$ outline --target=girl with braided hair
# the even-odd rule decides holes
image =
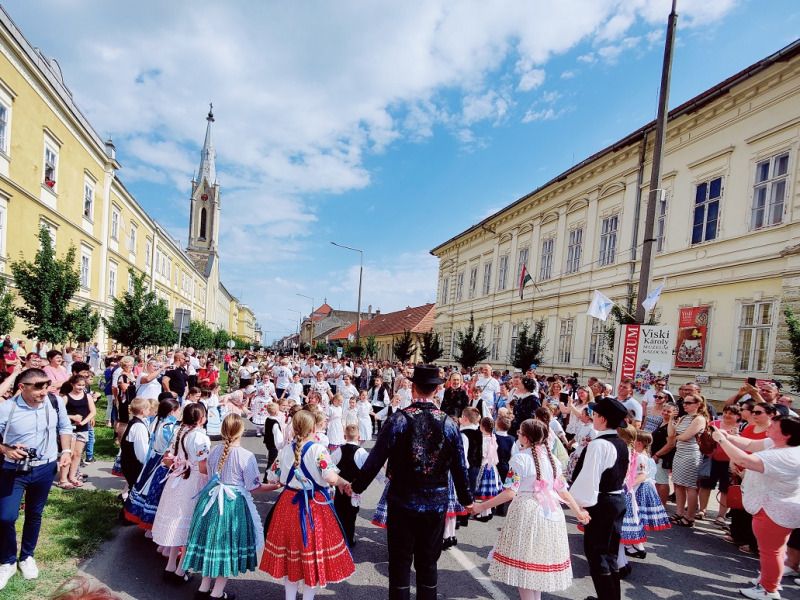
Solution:
[[[292,419],[293,441],[282,449],[270,475],[270,480],[277,480],[285,487],[267,518],[265,548],[259,568],[276,579],[283,581],[286,600],[295,599],[300,581],[304,583],[303,600],[312,600],[318,587],[346,580],[356,569],[346,543],[343,530],[334,510],[329,488],[334,485],[344,492],[349,491],[349,483],[340,477],[327,448],[314,440],[315,432],[315,419],[312,413],[304,409],[295,413]]]
[[[250,493],[274,490],[281,486],[275,483],[263,484],[255,454],[241,447],[241,439],[245,429],[243,418],[235,414],[228,414],[222,422],[221,433],[223,444],[215,446],[210,453],[207,466],[212,478],[200,493],[192,518],[183,564],[183,569],[200,573],[203,577],[197,594],[212,598],[232,598],[233,594],[224,591],[228,578],[250,571],[255,571],[257,564],[257,554],[263,546],[260,519]]]
[[[207,484],[207,459],[210,448],[210,441],[203,428],[206,418],[205,408],[201,403],[194,403],[184,407],[181,427],[174,436],[174,443],[162,460],[170,469],[158,506],[152,528],[153,541],[164,549],[169,548],[168,561],[163,576],[169,583],[184,583],[190,579],[183,568],[178,562],[180,548],[186,544],[198,493]]]
[[[511,500],[504,526],[490,555],[489,573],[492,578],[518,588],[521,600],[540,600],[542,591],[553,592],[567,589],[573,581],[565,518],[560,502],[568,504],[581,523],[589,523],[589,514],[579,507],[566,488],[560,465],[554,458],[548,442],[548,426],[538,419],[526,419],[519,427],[517,439],[522,450],[511,458],[507,478],[502,492],[491,500],[475,504],[470,511],[476,514]]]

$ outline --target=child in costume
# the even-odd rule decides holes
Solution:
[[[668,514],[660,500],[654,482],[656,467],[655,463],[649,455],[649,449],[652,442],[652,434],[637,429],[637,437],[634,445],[635,451],[638,456],[638,465],[636,478],[634,482],[634,495],[638,508],[638,512],[643,528],[647,531],[658,531],[670,529],[671,525]],[[635,552],[625,552],[630,556],[638,558],[645,558],[646,554],[643,543],[639,545],[633,545]]]
[[[373,414],[371,405],[369,401],[367,390],[362,390],[359,395],[359,398],[356,404],[356,412],[358,419],[361,444],[372,439],[372,422],[370,417]]]
[[[209,594],[209,598],[230,598],[233,594],[225,594],[224,589],[228,579],[244,572],[255,571],[258,563],[257,555],[264,543],[261,534],[261,523],[250,492],[271,491],[280,487],[277,483],[262,484],[258,464],[254,454],[240,446],[245,424],[240,416],[232,414],[226,417],[222,424],[221,435],[224,443],[213,448],[208,457],[208,471],[213,474],[209,482],[201,492],[193,513],[185,554],[181,564],[184,570],[201,573],[202,579],[198,594]]]
[[[482,434],[482,462],[477,481],[475,500],[487,501],[499,494],[502,490],[502,486],[497,469],[498,460],[498,448],[494,433],[494,422],[491,417],[483,417],[480,423],[480,430]],[[475,519],[487,523],[492,517],[491,509],[485,509]]]
[[[634,487],[638,466],[638,456],[634,449],[634,445],[637,435],[637,431],[634,426],[624,424],[617,430],[620,438],[629,446],[629,465],[624,484],[624,493],[626,505],[626,511],[623,522],[618,558],[618,569],[622,578],[627,577],[632,569],[627,560],[628,553],[625,547],[630,546],[643,550],[647,537],[639,515],[639,511],[634,492]]]
[[[340,476],[349,481],[354,479],[367,459],[368,452],[359,446],[358,442],[359,432],[357,425],[348,425],[345,430],[346,442],[333,451],[332,458],[339,470]],[[360,499],[358,495],[348,496],[337,489],[335,494],[334,505],[337,515],[345,532],[348,543],[351,548],[355,545],[355,523],[359,509]],[[342,400],[338,392],[334,397],[334,403],[337,397]]]
[[[326,408],[328,421],[327,428],[327,434],[329,441],[329,449],[334,450],[345,443],[345,439],[343,419],[343,397],[338,393],[333,396],[330,405]]]

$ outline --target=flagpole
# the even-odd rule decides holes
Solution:
[[[668,22],[662,70],[654,144],[653,157],[649,187],[649,195],[644,226],[642,254],[639,279],[636,312],[636,321],[641,324],[645,321],[646,312],[641,303],[647,298],[650,277],[653,261],[653,244],[657,241],[653,238],[655,225],[657,202],[660,191],[662,165],[668,107],[673,48],[677,18],[676,6],[677,0],[673,0]]]

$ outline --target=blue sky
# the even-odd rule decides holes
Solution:
[[[215,101],[217,166],[222,192],[222,279],[231,291],[254,309],[269,341],[294,329],[295,309],[308,313],[311,304],[297,292],[344,309],[356,309],[358,255],[330,246],[331,240],[365,250],[363,303],[387,311],[435,300],[437,265],[429,250],[654,117],[669,0],[576,0],[472,2],[417,1],[391,2],[226,2],[194,1],[119,3],[95,0],[28,1],[2,3],[30,42],[61,63],[67,84],[101,136],[113,136],[123,168],[119,175],[140,202],[184,245],[187,236],[190,181],[198,166],[208,100]],[[789,0],[679,0],[679,25],[670,101],[673,107],[794,40],[800,33],[800,4]]]

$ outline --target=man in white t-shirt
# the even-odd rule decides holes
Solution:
[[[617,399],[625,406],[629,413],[633,412],[633,424],[637,429],[641,428],[643,416],[643,409],[641,403],[633,397],[632,393],[633,391],[632,381],[629,379],[624,379],[619,383],[617,391]]]
[[[147,361],[146,370],[139,375],[136,382],[136,396],[147,399],[157,399],[162,391],[162,386],[159,378],[163,373],[164,367],[156,358],[152,358]]]
[[[196,356],[195,349],[189,346],[186,351],[187,360],[186,363],[186,370],[188,378],[188,385],[191,387],[197,387],[197,372],[200,367],[199,360]]]
[[[283,358],[280,363],[273,371],[275,382],[276,393],[279,399],[282,397],[284,392],[287,388],[292,380],[293,375],[292,371],[288,366],[288,358]]]
[[[480,367],[479,375],[475,387],[478,392],[483,403],[484,410],[483,412],[484,416],[493,414],[494,410],[496,394],[500,393],[500,383],[492,376],[491,365],[485,364]]]

